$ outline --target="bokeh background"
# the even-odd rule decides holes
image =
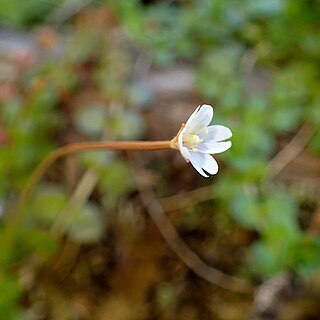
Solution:
[[[318,0],[183,0],[177,1],[99,0],[0,0],[0,320],[52,320],[217,319],[281,319],[296,320],[320,318],[320,217],[319,202],[320,180],[320,5]],[[38,163],[55,148],[72,142],[108,140],[162,140],[172,138],[197,105],[207,102],[215,107],[214,123],[229,126],[233,132],[233,148],[217,157],[220,167],[218,175],[205,180],[173,150],[152,152],[86,152],[59,160],[49,169],[22,209],[22,214],[18,220],[15,214],[21,191]]]

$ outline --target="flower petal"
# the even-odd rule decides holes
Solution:
[[[180,152],[183,147],[184,149],[183,144],[183,137],[186,131],[186,124],[185,126],[180,132],[178,138],[178,146],[180,150]]]
[[[190,159],[190,153],[188,149],[189,148],[187,148],[183,146],[180,148],[179,149],[179,150],[183,158],[188,162]]]
[[[204,162],[202,167],[204,170],[212,175],[216,174],[218,171],[218,165],[215,159],[211,156],[207,154],[203,154],[204,156]]]
[[[227,150],[231,147],[232,144],[231,141],[221,142],[210,141],[206,141],[201,143],[197,146],[198,151],[202,153],[212,154],[216,154],[221,153]]]
[[[232,133],[230,129],[224,126],[220,125],[213,125],[208,127],[207,128],[208,132],[205,136],[204,134],[200,135],[200,138],[204,140],[212,140],[217,142],[220,141],[226,140],[232,137]]]
[[[191,163],[198,172],[205,177],[208,177],[204,171],[203,170],[203,169],[210,174],[216,174],[218,171],[218,165],[215,159],[211,156],[207,154],[203,154],[198,152],[190,152],[190,161]]]
[[[196,109],[196,111],[191,115],[186,124],[187,131],[192,133],[196,133],[209,125],[213,117],[213,110],[212,106],[204,104]]]
[[[190,156],[189,159],[193,167],[203,176],[207,178],[210,177],[203,171],[202,166],[204,162],[204,159],[203,154],[201,154],[197,152],[190,152]]]
[[[199,105],[192,114],[191,114],[186,123],[186,127],[188,125],[192,122],[193,122],[193,118],[195,117],[199,110],[201,106],[202,105]]]

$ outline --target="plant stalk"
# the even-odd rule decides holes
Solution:
[[[125,151],[134,150],[138,151],[145,150],[158,150],[169,149],[173,147],[173,141],[105,141],[101,142],[84,142],[68,144],[53,151],[44,158],[35,169],[27,181],[20,195],[16,209],[12,214],[10,218],[12,226],[8,228],[8,232],[4,238],[4,240],[9,246],[15,236],[17,228],[22,222],[24,207],[38,182],[40,181],[49,167],[57,160],[65,156],[74,154],[85,151],[121,150]]]

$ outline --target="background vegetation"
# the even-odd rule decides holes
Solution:
[[[0,319],[232,319],[261,318],[266,314],[273,319],[315,319],[319,317],[320,217],[319,205],[320,175],[320,90],[320,6],[318,1],[287,0],[112,1],[106,0],[94,1],[0,0],[0,251]],[[215,123],[227,125],[233,132],[233,147],[218,158],[221,170],[212,179],[203,179],[174,152],[136,153],[88,152],[61,160],[51,167],[24,208],[21,219],[15,219],[16,204],[27,179],[44,156],[59,146],[78,141],[101,140],[159,140],[171,138],[197,105],[206,102],[215,106]],[[217,279],[205,280],[206,272],[197,276],[197,264],[190,269],[185,264],[184,255],[166,235],[167,225],[155,224],[146,197],[159,204],[184,242],[208,264],[230,276],[231,287],[223,290]],[[237,278],[245,279],[251,289],[241,294]],[[260,297],[276,291],[267,305],[260,304]]]

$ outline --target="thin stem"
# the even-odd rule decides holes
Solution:
[[[153,150],[170,149],[170,141],[156,141],[152,142],[142,141],[115,141],[113,142],[89,142],[75,143],[67,145],[57,149],[51,153],[38,165],[29,179],[26,184],[26,185],[21,194],[20,201],[20,208],[24,205],[29,195],[33,190],[35,186],[40,180],[46,171],[54,161],[64,156],[77,153],[84,151],[119,150]]]
[[[279,174],[289,163],[301,153],[306,146],[310,139],[316,131],[309,123],[305,123],[298,131],[291,141],[268,163],[268,168],[270,172],[269,177],[273,178]]]
[[[57,149],[50,153],[35,169],[30,177],[21,193],[16,210],[11,217],[13,228],[8,228],[9,231],[5,240],[10,244],[15,234],[15,229],[21,222],[23,215],[23,209],[38,182],[39,182],[49,167],[58,159],[65,156],[85,151],[117,150],[159,150],[172,148],[171,147],[170,141],[151,141],[153,142],[145,141],[109,141],[105,142],[89,142],[73,143]]]
[[[146,183],[147,179],[144,179],[145,174],[143,167],[139,165],[139,161],[134,161],[135,167],[133,171],[136,185],[140,195],[142,203],[151,218],[156,225],[162,236],[171,248],[186,266],[192,270],[195,274],[211,283],[223,288],[237,293],[246,294],[250,294],[252,291],[252,286],[250,282],[227,274],[205,263],[180,237],[177,231],[164,211],[164,209],[154,196],[151,187]]]

